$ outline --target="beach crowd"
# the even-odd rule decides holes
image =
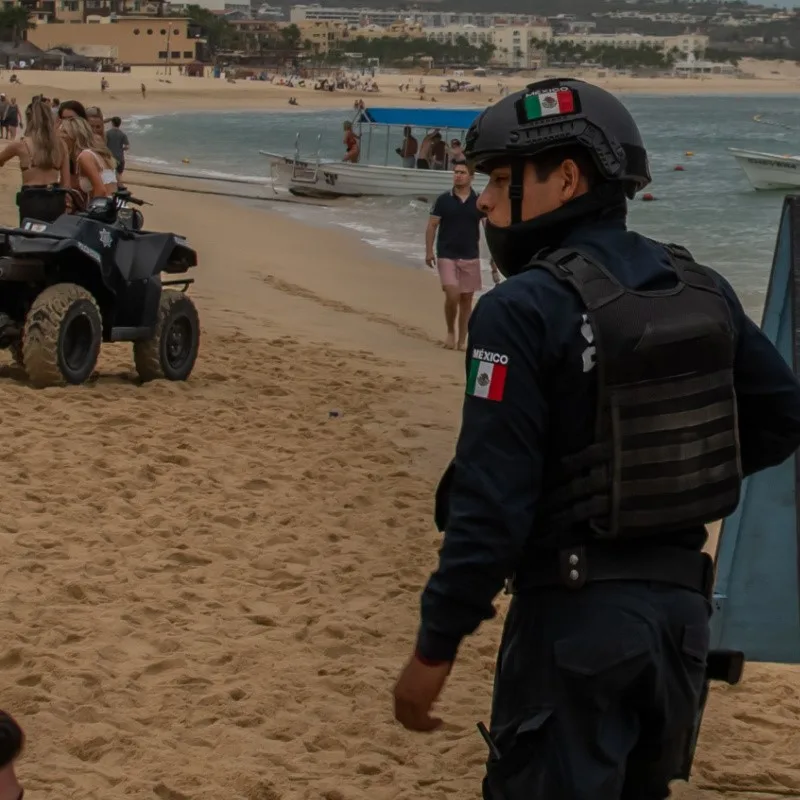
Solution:
[[[6,102],[5,95],[0,95],[0,118],[3,122],[1,136],[9,141],[0,155],[0,167],[16,158],[20,167],[21,185],[16,199],[21,224],[23,218],[32,217],[49,223],[62,214],[84,209],[93,198],[111,196],[120,188],[129,142],[127,136],[121,129],[120,117],[106,118],[98,106],[85,107],[80,101],[72,99],[64,101],[39,95],[34,96],[21,115],[15,97]],[[17,132],[22,126],[23,136],[17,140]]]

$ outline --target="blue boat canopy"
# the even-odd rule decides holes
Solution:
[[[369,108],[361,111],[356,118],[355,123],[419,127],[417,128],[468,129],[481,112],[481,109],[410,108]]]

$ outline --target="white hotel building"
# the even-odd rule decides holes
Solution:
[[[589,46],[601,44],[623,47],[655,46],[666,52],[677,49],[685,56],[692,54],[702,55],[708,46],[709,36],[691,34],[663,37],[628,34],[577,34],[555,35],[548,25],[508,25],[483,28],[467,25],[451,25],[439,28],[435,27],[426,28],[424,32],[427,38],[442,42],[453,43],[462,36],[475,47],[487,42],[495,46],[495,60],[513,69],[529,69],[540,66],[539,43],[543,41],[562,41]]]
[[[295,23],[307,21],[326,21],[344,23],[361,27],[372,24],[387,27],[398,20],[421,24],[425,27],[472,26],[486,28],[512,21],[525,24],[535,21],[536,17],[532,15],[511,15],[503,13],[474,13],[439,11],[327,7],[316,5],[293,5],[290,10],[290,22]]]

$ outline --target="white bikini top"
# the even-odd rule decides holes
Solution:
[[[91,153],[97,161],[101,171],[101,180],[105,186],[117,182],[117,178],[115,170],[107,167],[100,157],[94,151],[88,150],[83,150],[79,156],[86,152]],[[90,195],[92,189],[91,180],[87,177],[79,176],[79,183],[82,190]],[[78,168],[80,171],[80,164]]]

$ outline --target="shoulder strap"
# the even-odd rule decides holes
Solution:
[[[651,240],[667,252],[672,266],[681,281],[694,288],[713,292],[719,294],[720,290],[707,268],[696,262],[689,250],[679,245],[663,243]]]
[[[558,280],[570,284],[578,294],[589,311],[594,311],[615,300],[625,293],[625,289],[604,267],[582,251],[572,248],[540,251],[523,270],[539,268],[546,270]]]

